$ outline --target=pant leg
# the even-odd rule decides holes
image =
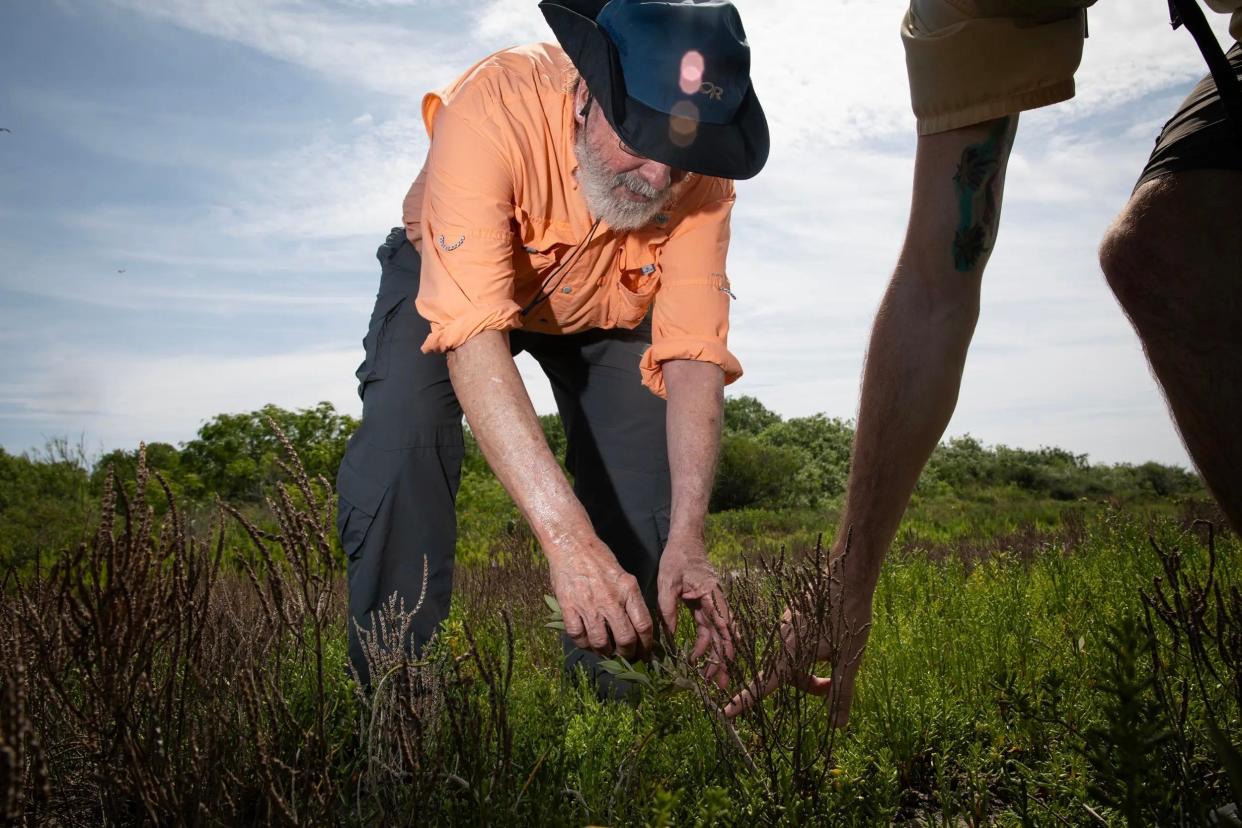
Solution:
[[[514,334],[549,376],[567,437],[566,466],[574,478],[574,490],[589,515],[596,532],[626,571],[635,576],[654,620],[657,612],[657,581],[659,560],[668,536],[671,496],[666,433],[666,403],[642,386],[639,363],[651,340],[650,319],[634,330],[595,330],[568,336]],[[629,691],[629,682],[617,682],[597,667],[599,658],[577,648],[564,636],[567,669],[585,668],[595,681],[601,697],[621,697]]]
[[[419,282],[420,258],[406,239],[402,228],[396,228],[376,253],[381,265],[380,289],[364,345],[366,356],[358,371],[363,409],[362,422],[349,442],[337,479],[339,497],[338,530],[346,554],[350,608],[349,657],[365,685],[371,680],[355,624],[370,631],[373,617],[395,594],[407,613],[423,601],[401,646],[411,652],[419,652],[449,612],[456,538],[455,503],[464,449],[460,406],[452,389],[444,354],[423,354],[419,348],[429,332],[429,324],[417,314],[414,302]]]

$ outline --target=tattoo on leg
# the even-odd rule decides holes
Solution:
[[[1005,117],[996,121],[985,142],[965,147],[953,179],[959,204],[959,222],[953,244],[953,254],[956,269],[960,272],[970,271],[990,249],[995,237],[998,214],[997,182],[1000,176],[1002,156],[1006,150],[1005,143],[1010,134],[1012,117]]]

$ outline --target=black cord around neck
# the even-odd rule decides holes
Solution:
[[[563,279],[568,270],[582,254],[593,238],[602,220],[597,218],[591,227],[585,239],[577,245],[566,260],[561,264],[543,281],[535,298],[520,311],[520,315],[525,316],[537,306],[548,299]],[[556,277],[556,282],[549,287],[549,283]]]

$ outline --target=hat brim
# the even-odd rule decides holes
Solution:
[[[594,18],[606,3],[599,0],[545,0],[538,5],[555,35],[618,136],[638,154],[677,169],[709,176],[739,180],[749,179],[757,175],[766,163],[770,147],[767,122],[752,85],[748,90],[732,122],[724,125],[692,121],[655,110],[627,95],[618,53],[612,42],[595,23]]]

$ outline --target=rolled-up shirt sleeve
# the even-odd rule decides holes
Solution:
[[[421,218],[422,254],[421,280],[416,305],[419,312],[430,324],[431,333],[422,345],[422,352],[443,352],[457,348],[484,330],[510,330],[521,325],[520,307],[514,300],[513,233],[513,173],[495,137],[487,135],[482,102],[467,99],[448,105],[424,106],[432,139],[425,169],[425,188]]]
[[[714,363],[722,369],[726,385],[742,376],[742,366],[727,347],[731,296],[726,264],[730,235],[730,216],[734,201],[731,184],[726,184],[715,193],[724,197],[709,202],[682,220],[663,247],[660,257],[660,286],[654,299],[652,342],[640,365],[644,385],[660,397],[667,397],[662,367],[666,361],[683,359]]]

